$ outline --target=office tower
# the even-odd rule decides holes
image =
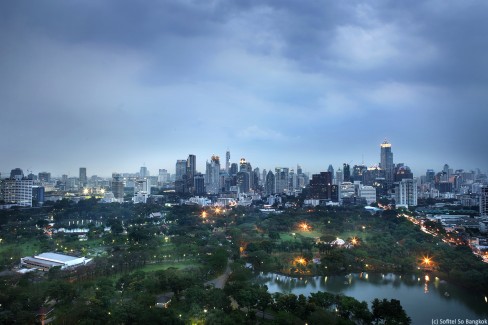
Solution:
[[[115,199],[122,200],[123,200],[124,196],[124,180],[121,174],[115,173],[113,174],[112,175],[112,184],[111,186]]]
[[[183,176],[186,175],[186,169],[187,161],[185,160],[177,160],[176,164],[175,173],[175,181],[179,181],[183,180]]]
[[[230,171],[230,152],[228,149],[226,152],[226,158],[225,169],[226,173],[229,173]]]
[[[363,181],[363,173],[367,170],[367,166],[363,165],[355,165],[353,166],[352,177],[352,181]]]
[[[87,183],[87,175],[86,168],[84,167],[80,167],[79,170],[79,187],[86,187]]]
[[[194,183],[193,179],[196,173],[196,156],[192,154],[191,153],[188,157],[186,167],[186,172],[187,188],[187,192],[192,193],[194,193]]]
[[[210,162],[207,161],[206,166],[206,191],[210,194],[218,194],[220,191],[220,161],[219,156],[213,155]]]
[[[15,204],[21,206],[32,206],[32,193],[33,181],[23,177],[23,172],[22,174],[14,173],[14,178],[4,179],[1,184],[1,193],[4,201],[9,204]]]
[[[22,169],[20,168],[14,168],[16,169],[12,169],[10,173],[10,179],[20,179],[24,178],[24,174]]]
[[[432,169],[428,169],[426,172],[426,183],[434,183],[435,177],[435,171]]]
[[[34,200],[37,204],[41,204],[44,203],[45,199],[45,187],[43,186],[33,186],[32,189],[32,199],[34,203]]]
[[[270,195],[275,194],[275,177],[272,171],[271,170],[267,173],[265,183],[265,193],[266,195]]]
[[[284,193],[289,191],[289,168],[277,167],[275,169],[275,193],[279,194]]]
[[[143,166],[141,167],[140,168],[140,172],[139,174],[141,178],[149,177],[149,173],[147,169],[147,167]]]
[[[205,177],[200,173],[196,173],[194,177],[194,186],[193,184],[194,190],[194,194],[198,196],[205,195],[206,191],[205,184]]]
[[[262,176],[262,183],[265,188],[267,174],[267,170],[265,169],[263,169]]]
[[[42,172],[38,173],[38,180],[42,182],[50,182],[51,178],[51,173],[47,172]]]
[[[299,175],[303,174],[303,171],[301,166],[297,164],[297,175]]]
[[[236,182],[237,188],[239,193],[248,193],[250,190],[250,174],[246,171],[241,171],[237,173],[236,178]]]
[[[235,175],[237,174],[238,170],[238,164],[236,163],[232,163],[230,169],[230,175],[236,176]]]
[[[480,217],[488,217],[488,186],[485,186],[481,187],[480,199],[479,203],[480,207]]]
[[[327,170],[327,172],[331,173],[332,177],[333,180],[335,176],[335,175],[333,166],[330,164]]]
[[[344,180],[344,176],[342,171],[341,168],[339,168],[336,173],[336,178],[335,180],[336,184],[339,184],[343,182]]]
[[[314,199],[331,200],[332,198],[332,172],[322,172],[319,174],[313,174],[310,183],[310,189],[309,196]]]
[[[32,181],[36,181],[38,180],[38,176],[32,173],[30,173],[27,175],[27,179],[34,180]]]
[[[351,180],[350,164],[344,163],[343,166],[343,181],[346,182],[350,182]]]
[[[391,148],[391,144],[387,141],[385,140],[380,146],[381,150],[380,155],[381,163],[380,161],[380,166],[384,171],[385,169],[385,178],[388,186],[390,189],[392,185],[394,180],[394,171],[393,154]]]
[[[410,168],[407,166],[402,165],[396,169],[395,176],[394,178],[395,182],[398,182],[404,179],[413,179],[413,173],[412,173]]]
[[[399,182],[395,184],[395,199],[396,205],[417,206],[417,198],[418,194],[417,185],[417,179],[404,179]]]
[[[170,175],[166,169],[159,169],[158,178],[158,183],[161,185],[163,185],[169,182],[170,180]]]

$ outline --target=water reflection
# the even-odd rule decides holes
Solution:
[[[300,294],[307,296],[312,292],[324,291],[337,294],[341,293],[369,303],[375,298],[399,299],[407,312],[415,324],[431,323],[432,318],[474,319],[488,317],[488,310],[486,306],[488,298],[483,295],[474,295],[468,291],[452,285],[438,278],[432,278],[426,274],[420,277],[413,275],[378,274],[363,272],[358,274],[349,274],[345,276],[323,276],[295,278],[269,273],[262,273],[257,276],[256,282],[267,285],[270,292],[276,292]]]

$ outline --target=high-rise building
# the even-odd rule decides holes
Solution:
[[[42,172],[38,173],[38,180],[41,182],[50,182],[51,178],[51,173],[47,172]]]
[[[170,180],[170,175],[166,169],[159,169],[158,177],[158,181],[159,185],[163,185],[169,182]]]
[[[351,180],[351,176],[350,165],[346,163],[344,163],[343,166],[343,181],[346,182],[350,182]]]
[[[385,177],[387,184],[389,188],[392,186],[394,179],[394,171],[393,154],[391,148],[391,144],[387,141],[385,140],[380,146],[381,149],[380,154],[380,160],[381,158],[380,166],[384,171],[385,169]]]
[[[396,205],[417,206],[418,193],[417,184],[417,179],[403,179],[402,181],[395,183],[395,199]]]
[[[436,175],[434,170],[432,169],[428,169],[426,172],[426,183],[434,183],[435,179],[435,175]]]
[[[488,186],[481,187],[479,206],[480,204],[480,217],[488,217]]]
[[[24,174],[22,169],[20,168],[14,168],[16,169],[12,169],[10,173],[10,179],[20,179],[24,178]]]
[[[289,168],[277,167],[275,169],[275,193],[279,194],[283,193],[287,193],[289,190]]]
[[[238,164],[236,163],[232,163],[230,169],[230,175],[234,175],[235,176],[237,174],[238,170]]]
[[[339,184],[343,182],[344,180],[344,176],[342,171],[341,168],[339,168],[336,173],[335,181],[337,185],[338,184]]]
[[[32,193],[33,181],[23,177],[18,174],[14,174],[14,178],[4,179],[1,184],[1,195],[3,199],[6,203],[15,204],[21,206],[32,206]]]
[[[79,186],[82,187],[86,187],[87,183],[87,172],[85,167],[80,167],[79,170]]]
[[[332,200],[332,176],[331,172],[322,172],[319,174],[313,174],[310,183],[310,198],[317,199],[328,200]]]
[[[141,178],[144,178],[149,177],[149,173],[147,167],[143,166],[141,167],[140,168],[140,172],[139,174]]]
[[[188,157],[186,167],[186,175],[188,192],[190,193],[194,193],[194,183],[193,179],[196,173],[196,156],[192,154],[191,153]]]
[[[220,191],[220,160],[219,156],[213,155],[210,162],[207,161],[206,166],[206,189],[207,193],[212,194],[218,194]]]
[[[265,193],[266,195],[270,195],[275,194],[275,177],[272,171],[271,170],[267,173],[265,183]]]
[[[241,171],[237,173],[236,178],[236,182],[237,188],[239,193],[248,193],[250,190],[250,176],[249,172],[243,171]]]
[[[352,176],[352,180],[355,181],[363,181],[363,173],[367,170],[367,166],[363,165],[354,165],[353,167]]]
[[[329,165],[327,171],[327,172],[331,173],[332,177],[332,181],[334,179],[335,175],[333,166],[330,164]]]
[[[45,200],[45,190],[44,186],[33,186],[32,189],[32,199],[34,203],[34,201],[38,204],[43,204]]]
[[[229,173],[230,171],[230,152],[228,149],[226,152],[226,156],[225,169],[226,173]]]
[[[115,173],[113,174],[112,175],[112,182],[111,186],[113,194],[114,194],[114,198],[119,200],[123,200],[124,196],[124,180],[121,174]]]
[[[175,173],[175,181],[179,181],[183,180],[183,177],[186,173],[186,169],[187,161],[185,160],[177,160],[176,164]]]
[[[403,165],[396,168],[395,177],[394,179],[396,183],[404,179],[413,179],[413,174],[408,166]]]
[[[206,191],[205,188],[205,177],[200,173],[196,173],[193,179],[194,179],[194,184],[193,186],[194,190],[194,194],[198,196],[203,195],[204,195]]]

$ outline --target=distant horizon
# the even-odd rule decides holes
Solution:
[[[26,171],[28,170],[36,175],[41,172],[50,172],[52,177],[59,178],[65,174],[71,177],[78,177],[79,173],[79,168],[85,167],[87,170],[87,177],[96,176],[104,178],[110,178],[113,173],[124,173],[135,174],[139,173],[141,167],[146,167],[151,176],[158,176],[160,169],[166,169],[171,175],[175,174],[175,165],[177,160],[181,159],[186,160],[189,154],[194,154],[190,152],[186,157],[175,158],[173,163],[170,167],[166,166],[157,167],[153,164],[142,164],[132,170],[114,170],[107,174],[106,172],[99,173],[97,168],[93,166],[81,165],[73,170],[71,166],[70,172],[60,172],[44,169],[24,168],[26,167],[16,166],[4,171],[0,171],[2,179],[8,176],[13,168],[21,168],[25,175],[30,174]],[[240,158],[245,158],[251,165],[253,169],[258,167],[262,173],[263,169],[274,171],[278,167],[283,167],[296,170],[298,165],[302,166],[302,171],[311,175],[327,171],[329,164],[332,164],[335,173],[339,168],[343,170],[343,163],[349,163],[352,168],[355,165],[363,165],[362,161],[358,162],[350,161],[346,161],[338,164],[324,163],[322,170],[310,170],[307,165],[299,162],[293,165],[277,164],[273,167],[269,168],[264,168],[250,160],[243,155],[238,158],[234,158],[231,150],[231,156],[230,163],[239,163]],[[476,171],[476,169],[480,169],[481,173],[485,173],[488,171],[479,167],[464,168],[461,166],[454,166],[446,162],[440,162],[436,167],[428,167],[420,172],[414,168],[415,164],[396,160],[395,157],[395,148],[393,143],[392,148],[395,165],[402,163],[412,169],[413,177],[419,177],[425,174],[427,170],[432,169],[436,172],[442,171],[444,164],[447,163],[452,170]],[[220,161],[221,169],[225,169],[225,152],[222,154],[212,153],[203,161],[196,154],[197,167],[197,171],[205,175],[205,162],[210,161],[210,157],[215,154],[220,157]],[[379,165],[379,154],[380,150],[378,145],[378,162],[370,163],[364,161],[364,165],[368,167]]]

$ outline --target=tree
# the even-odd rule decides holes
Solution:
[[[393,299],[389,301],[386,299],[380,300],[375,298],[372,303],[373,317],[375,324],[401,325],[406,325],[411,324],[411,319],[406,313],[401,305],[399,300]]]

